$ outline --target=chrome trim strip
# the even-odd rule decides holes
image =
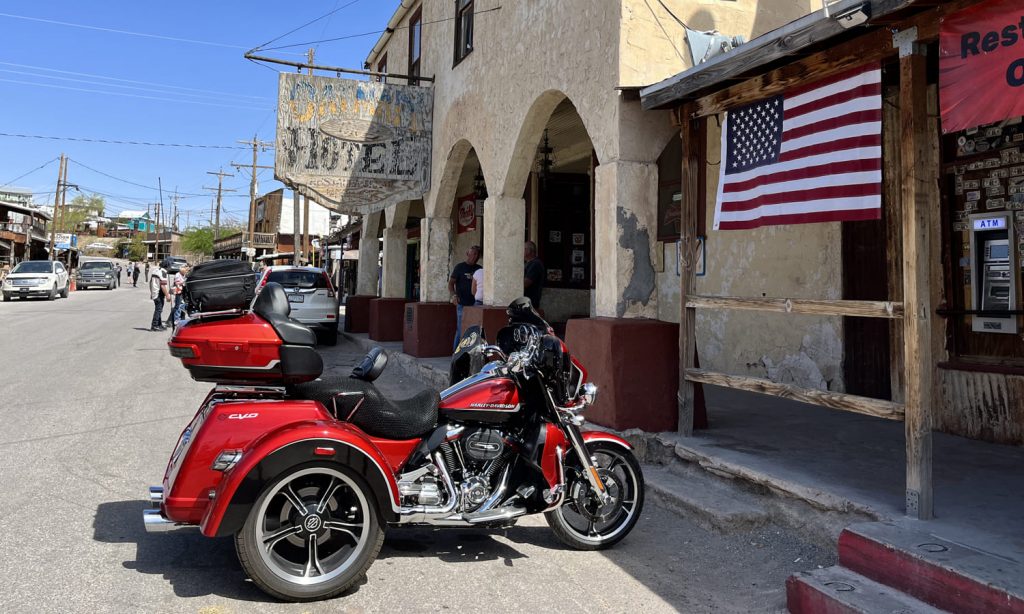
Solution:
[[[491,379],[498,375],[492,371],[487,372],[482,371],[461,381],[441,391],[440,396],[442,400],[472,385],[484,380]]]
[[[236,366],[232,365],[228,366],[224,365],[190,365],[190,367],[211,368],[230,369],[252,371],[268,370],[274,368],[280,363],[280,359],[274,359],[267,363],[267,365],[261,367],[253,366],[252,367],[246,366]]]
[[[199,525],[180,523],[174,522],[163,517],[160,509],[145,509],[143,513],[144,530],[148,533],[160,533],[180,531],[195,531],[199,529]]]

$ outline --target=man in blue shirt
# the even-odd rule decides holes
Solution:
[[[461,330],[461,323],[464,306],[472,306],[475,302],[472,286],[473,273],[481,267],[477,263],[481,254],[481,247],[473,244],[466,252],[466,259],[455,266],[449,278],[448,287],[450,295],[450,302],[456,305],[457,313],[457,322],[454,347],[458,346]]]

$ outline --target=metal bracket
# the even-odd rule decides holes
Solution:
[[[918,42],[918,31],[916,26],[903,30],[893,32],[893,47],[899,50],[899,58],[908,57],[916,54],[921,55],[925,54],[925,44]]]
[[[906,515],[912,517],[917,518],[919,515],[919,501],[920,493],[917,491],[907,489],[905,497]]]

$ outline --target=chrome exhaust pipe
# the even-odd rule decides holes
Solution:
[[[164,499],[164,488],[161,486],[149,486],[149,500],[151,504],[155,507],[159,507],[163,503]]]
[[[451,515],[458,506],[460,499],[459,494],[440,454],[435,452],[432,459],[439,470],[441,480],[448,495],[447,504],[440,506],[426,506],[422,505],[405,507],[400,510],[399,524],[428,522],[432,518],[442,517]]]
[[[160,509],[145,509],[143,513],[144,528],[147,533],[159,533],[198,529],[198,525],[181,523],[169,520],[163,517]]]

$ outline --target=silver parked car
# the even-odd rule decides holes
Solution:
[[[328,275],[324,269],[312,267],[274,266],[266,268],[257,287],[257,291],[269,282],[275,282],[283,286],[291,307],[290,317],[314,329],[323,343],[330,345],[336,345],[338,332],[338,306],[335,289]]]
[[[7,301],[14,297],[43,296],[53,301],[58,295],[67,299],[70,282],[68,273],[62,262],[57,261],[40,260],[33,260],[20,262],[3,281],[2,292],[3,300]]]

